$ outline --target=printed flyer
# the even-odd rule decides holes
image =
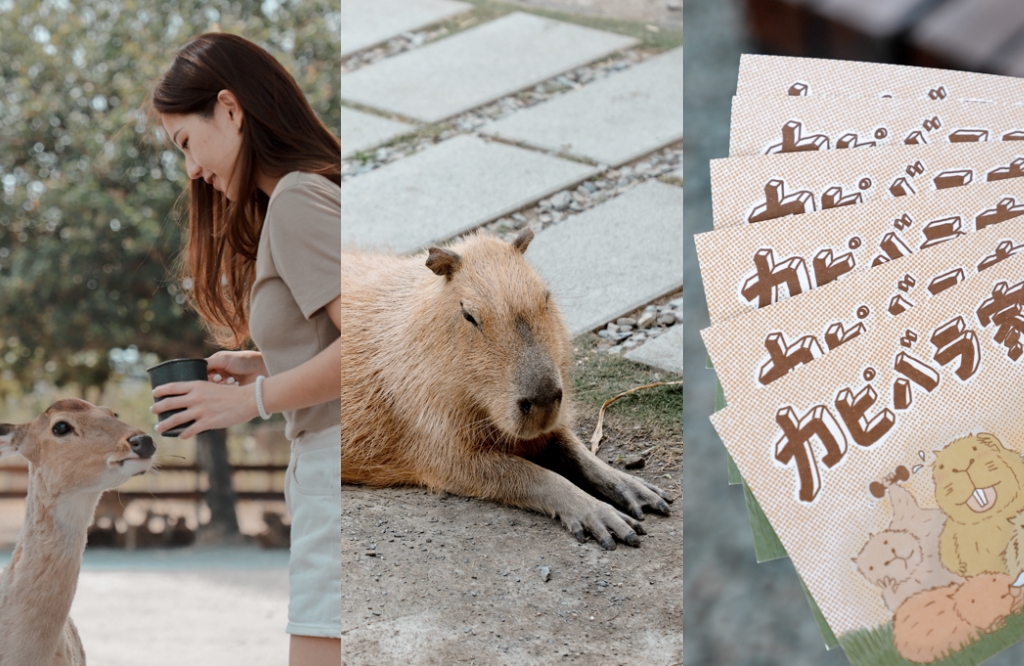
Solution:
[[[1021,334],[1024,329],[1024,256],[1014,256],[830,353],[820,361],[713,415],[712,421],[853,664],[928,663],[960,652],[974,664],[1024,636],[1019,579],[1024,570],[1024,416],[998,398],[1024,391]]]

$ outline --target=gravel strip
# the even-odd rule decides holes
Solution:
[[[523,227],[530,226],[536,233],[614,198],[648,180],[666,176],[678,168],[682,159],[682,141],[615,169],[611,169],[599,164],[602,172],[572,189],[563,190],[528,207],[484,225],[482,229],[508,241],[512,240]]]
[[[349,73],[361,68],[375,63],[381,60],[419,47],[448,35],[452,30],[450,25],[444,23],[439,25],[420,30],[403,33],[383,43],[351,55],[342,62],[341,74]]]
[[[623,71],[657,54],[632,48],[586,66],[580,67],[537,84],[533,88],[506,96],[485,106],[477,108],[440,123],[423,126],[415,133],[404,135],[372,151],[359,153],[342,161],[342,177],[344,181],[425,149],[429,146],[460,134],[473,133],[488,122],[543,102],[563,93],[577,89],[603,79],[617,72]],[[408,122],[408,118],[391,117]],[[401,42],[404,38],[399,38],[391,42]]]
[[[680,291],[660,298],[635,311],[608,323],[596,332],[601,339],[596,348],[599,352],[622,354],[643,345],[647,341],[666,333],[671,327],[682,324],[683,316],[683,295]]]

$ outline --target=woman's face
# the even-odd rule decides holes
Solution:
[[[186,161],[186,173],[190,179],[203,179],[231,200],[237,199],[239,185],[234,179],[234,172],[242,141],[241,130],[243,114],[233,94],[225,90],[218,95],[212,118],[205,118],[197,114],[162,114],[163,126],[174,143],[184,154]]]

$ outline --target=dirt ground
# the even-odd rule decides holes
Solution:
[[[410,666],[586,664],[669,666],[682,663],[682,561],[681,440],[670,428],[650,427],[650,416],[641,409],[631,412],[624,399],[609,409],[599,456],[620,468],[628,458],[644,452],[647,465],[633,472],[676,496],[671,517],[648,514],[641,546],[635,549],[620,543],[615,551],[604,551],[593,539],[581,544],[553,518],[496,504],[414,489],[372,489],[342,486],[343,663],[347,666],[406,664]],[[615,382],[640,383],[657,378],[652,371],[621,361],[607,365],[603,355],[578,351],[578,359],[599,369],[586,378],[620,391]],[[577,433],[587,442],[596,420],[596,407],[580,403]],[[539,567],[547,567],[551,578],[545,582]],[[591,392],[577,388],[578,396]]]

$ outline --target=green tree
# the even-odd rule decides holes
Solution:
[[[184,285],[173,283],[170,270],[183,245],[180,224],[186,208],[175,205],[186,185],[182,157],[167,144],[142,110],[148,92],[180,46],[202,31],[217,30],[239,34],[264,46],[294,74],[314,107],[330,128],[339,128],[340,17],[338,0],[172,2],[161,0],[44,1],[28,3],[0,0],[0,187],[0,372],[28,386],[41,379],[58,385],[103,386],[110,372],[108,350],[131,345],[164,358],[204,355],[212,350],[193,312],[185,311]]]

